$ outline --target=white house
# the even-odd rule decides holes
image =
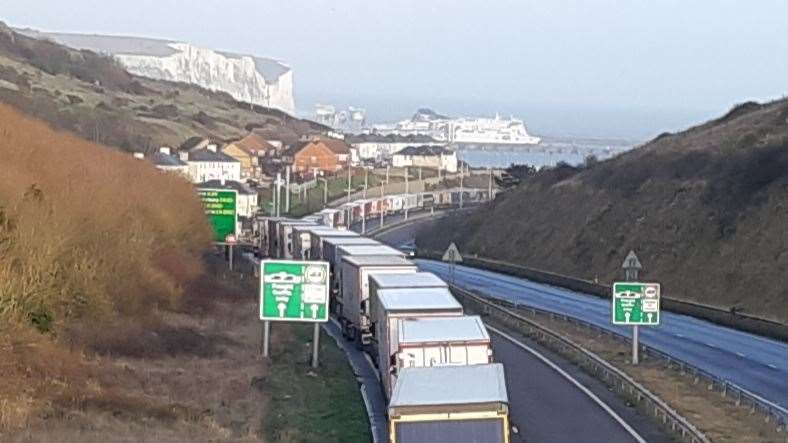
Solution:
[[[180,174],[186,177],[189,177],[189,169],[187,163],[183,161],[177,156],[173,155],[169,147],[160,147],[159,150],[151,155],[150,159],[156,168],[168,172],[172,172]]]
[[[420,146],[442,146],[443,144],[429,137],[423,136],[405,136],[389,135],[385,136],[374,134],[360,134],[347,137],[346,140],[352,147],[351,154],[351,163],[355,165],[365,161],[372,161],[379,162],[383,160],[391,159],[393,155],[409,146],[419,145]]]
[[[392,165],[395,167],[420,167],[443,170],[455,174],[458,170],[458,160],[456,152],[443,146],[435,146],[423,145],[421,146],[410,146],[398,152],[392,156]]]
[[[197,183],[213,180],[241,181],[241,163],[232,157],[218,150],[216,144],[211,144],[203,148],[187,152],[181,151],[181,160],[185,160],[188,165],[188,174],[192,182]]]

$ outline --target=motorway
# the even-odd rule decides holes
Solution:
[[[700,319],[663,311],[660,325],[656,327],[642,327],[640,334],[641,343],[648,345],[747,389],[776,404],[788,408],[788,344],[717,325]],[[622,333],[628,333],[630,329],[610,324],[610,302],[600,298],[507,275],[463,266],[456,266],[454,276],[455,284],[460,287],[478,292],[489,297],[506,300],[585,320],[604,328]],[[412,243],[416,230],[425,222],[402,226],[387,233],[380,239],[397,247]],[[446,279],[450,279],[450,269],[448,264],[436,261],[418,259],[417,263],[422,270],[432,272]]]
[[[512,434],[512,442],[529,441],[572,442],[582,441],[593,442],[635,442],[639,441],[660,442],[671,441],[650,418],[644,416],[613,393],[600,381],[590,376],[567,360],[523,336],[515,338],[543,356],[561,369],[557,370],[538,357],[493,331],[492,335],[495,360],[504,364],[506,374],[512,424],[519,431]],[[399,246],[410,241],[412,234],[406,228],[393,230],[381,236],[381,240]],[[635,436],[582,390],[566,377],[572,378],[585,387],[597,398],[606,405],[624,422],[633,429]],[[390,220],[394,223],[395,215]]]

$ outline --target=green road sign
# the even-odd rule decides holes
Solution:
[[[612,313],[613,324],[622,325],[658,325],[660,321],[660,285],[655,283],[616,282],[613,286]]]
[[[208,189],[200,188],[198,193],[202,201],[205,212],[209,219],[214,231],[214,241],[219,242],[225,242],[227,235],[236,235],[237,215],[237,191],[224,189]]]
[[[281,321],[325,322],[328,318],[329,282],[329,267],[327,262],[305,261],[266,260],[261,262],[260,299],[260,320]]]

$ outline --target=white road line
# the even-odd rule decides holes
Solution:
[[[515,345],[530,353],[557,372],[585,394],[625,429],[634,439],[640,443],[646,443],[646,440],[633,428],[595,394],[579,382],[569,374],[536,350],[522,343],[515,338],[487,324],[486,327],[493,332],[503,337],[511,342]]]
[[[740,352],[736,352],[736,355],[741,358],[745,358],[746,356],[747,355]]]
[[[779,368],[776,365],[772,364],[768,364],[767,366],[771,368],[776,370],[777,369]]]
[[[705,345],[712,348],[716,348],[717,346],[715,344],[709,343],[705,343]]]
[[[684,338],[684,335],[676,333],[674,333],[675,336],[680,338]]]

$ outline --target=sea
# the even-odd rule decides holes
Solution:
[[[505,168],[513,164],[522,165],[528,165],[538,168],[551,167],[561,162],[575,166],[583,164],[589,156],[593,156],[598,160],[608,159],[627,151],[641,143],[633,140],[611,140],[593,139],[553,138],[551,139],[543,139],[539,145],[508,148],[481,149],[477,148],[464,148],[457,151],[459,159],[476,168]]]

